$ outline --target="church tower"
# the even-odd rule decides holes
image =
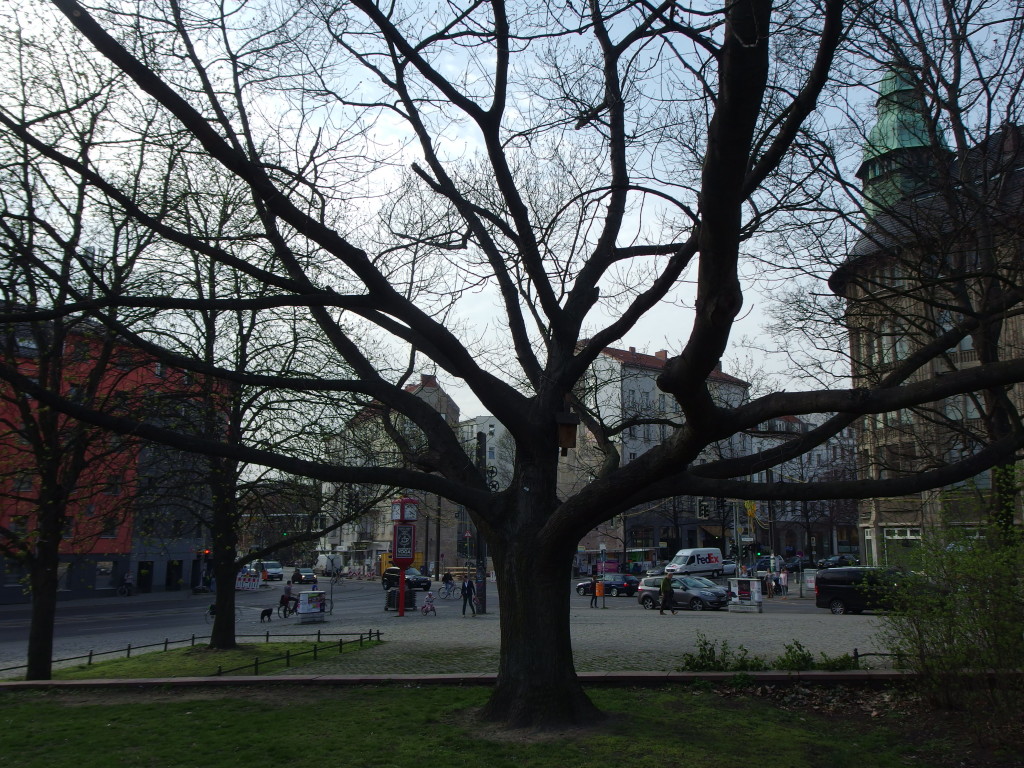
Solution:
[[[894,69],[882,78],[876,103],[877,121],[869,133],[857,175],[862,181],[865,208],[868,218],[872,219],[881,211],[890,210],[898,202],[935,187],[937,168],[936,147],[946,150],[941,135],[933,136],[925,103],[920,93],[905,70]]]

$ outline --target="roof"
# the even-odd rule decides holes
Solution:
[[[668,359],[668,350],[660,350],[653,355],[637,352],[634,346],[626,350],[608,347],[602,350],[602,353],[619,361],[624,365],[648,369],[654,371],[659,371],[665,369]],[[722,372],[720,361],[709,376],[709,380],[723,383],[727,383],[746,388],[750,386],[749,383],[738,378]]]
[[[939,194],[939,188],[903,200],[890,209],[871,218],[845,261],[830,277],[829,284],[835,294],[843,295],[854,270],[874,261],[891,257],[908,244],[920,247],[930,240],[936,241],[955,232],[972,229],[980,214],[972,196],[952,196]],[[954,191],[965,183],[973,185],[984,202],[986,215],[1002,221],[1019,220],[1024,204],[1024,137],[1020,126],[1007,124],[974,147],[961,158],[953,156],[945,172],[945,185]]]

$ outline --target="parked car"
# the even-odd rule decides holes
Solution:
[[[665,567],[668,565],[669,561],[662,561],[649,569],[645,572],[647,576],[660,576],[664,575],[665,571]]]
[[[860,565],[860,561],[852,556],[845,554],[839,554],[818,561],[817,566],[820,569],[839,567],[857,566]]]
[[[281,563],[276,561],[263,561],[257,564],[257,568],[266,573],[268,581],[275,580],[283,580],[284,576],[284,569]]]
[[[808,569],[813,569],[815,565],[814,561],[807,557],[793,556],[784,562],[783,567],[792,572],[801,572]]]
[[[900,576],[899,571],[878,567],[846,567],[841,566],[820,570],[815,576],[815,603],[817,607],[829,609],[833,614],[860,613],[865,610],[883,609],[890,606],[891,589],[898,583]]]
[[[722,562],[722,574],[727,577],[730,576],[735,576],[737,572],[737,564],[735,560],[729,559],[724,559]]]
[[[615,597],[621,595],[632,596],[637,591],[640,581],[637,577],[625,574],[604,574],[600,580],[604,585],[604,595]],[[580,595],[591,595],[592,583],[589,579],[576,585],[576,592]]]
[[[317,584],[317,579],[316,575],[312,568],[296,567],[292,574],[291,580],[293,584]]]
[[[701,611],[706,609],[717,610],[727,605],[728,599],[726,590],[703,578],[686,576],[673,576],[672,581],[674,606],[678,609]],[[641,580],[637,595],[639,604],[646,609],[660,608],[660,587],[663,577],[648,577]],[[709,586],[701,582],[709,582]]]
[[[429,591],[432,587],[432,580],[428,577],[422,574],[418,569],[410,567],[405,569],[406,587],[409,589],[420,589],[424,591]],[[385,590],[398,586],[400,575],[400,570],[397,566],[393,566],[386,569],[382,575],[382,585]]]

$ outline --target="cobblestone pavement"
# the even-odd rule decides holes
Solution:
[[[726,642],[731,650],[772,659],[786,652],[786,645],[797,640],[817,658],[822,652],[832,657],[858,652],[862,654],[884,651],[879,617],[862,615],[834,616],[826,610],[814,610],[812,597],[765,601],[764,613],[704,612],[680,611],[675,617],[641,609],[634,598],[607,598],[608,609],[590,609],[589,599],[573,597],[570,603],[570,621],[576,669],[580,672],[675,671],[684,653],[696,653],[701,635],[721,649]],[[499,622],[497,594],[492,594],[487,615],[463,618],[458,601],[438,601],[437,616],[423,616],[415,610],[400,618],[392,611],[357,624],[336,614],[316,627],[328,633],[380,630],[383,644],[355,653],[330,655],[302,670],[315,675],[496,673],[498,668]],[[61,644],[57,656],[70,656],[97,647],[95,637],[85,636]],[[126,639],[136,646],[162,642],[166,630],[136,631]],[[239,627],[239,634],[266,631],[253,611]],[[24,646],[18,643],[9,648],[8,661],[11,666],[24,663]],[[180,594],[147,595],[150,601],[181,601]],[[24,611],[24,607],[0,606],[0,619],[15,611]],[[887,667],[884,659],[868,658],[866,666]],[[377,591],[380,586],[368,583],[352,586]]]
[[[784,609],[780,600],[761,613],[699,612],[681,611],[675,616],[640,609],[631,598],[630,605],[603,610],[573,605],[570,621],[577,672],[618,671],[673,671],[684,653],[697,651],[699,634],[738,653],[743,647],[752,655],[773,658],[785,653],[785,645],[797,640],[815,656],[883,652],[877,616],[834,616],[826,611],[808,614]],[[373,628],[381,630],[383,643],[370,649],[328,657],[303,668],[303,673],[324,675],[458,673],[497,673],[500,618],[493,613],[465,618],[453,607],[443,606],[437,616],[421,616],[417,610],[401,618],[391,613]],[[870,659],[866,666],[887,667],[882,659]],[[814,604],[805,598],[792,600],[804,604]]]

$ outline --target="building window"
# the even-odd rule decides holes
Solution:
[[[104,492],[106,495],[115,496],[121,495],[123,479],[121,475],[110,475],[107,479],[107,483]]]
[[[99,537],[105,539],[112,539],[117,538],[118,532],[118,520],[113,517],[108,517],[103,520],[103,527],[100,533]]]
[[[12,485],[12,492],[16,494],[26,494],[32,492],[34,485],[34,479],[31,475],[23,474],[15,475]]]
[[[74,518],[71,516],[64,516],[63,520],[62,537],[64,539],[69,539],[73,537],[74,527]]]
[[[38,355],[39,349],[37,342],[33,334],[27,331],[18,333],[15,339],[15,343],[17,354],[28,357],[34,357]]]
[[[28,516],[24,515],[15,515],[10,518],[10,525],[9,525],[11,532],[17,536],[24,536],[28,534]]]

